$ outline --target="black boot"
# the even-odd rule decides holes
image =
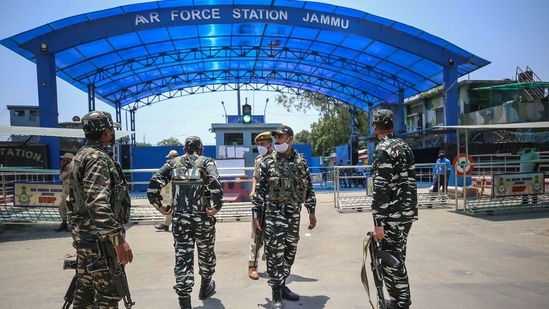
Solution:
[[[199,299],[202,300],[207,298],[212,295],[215,291],[215,281],[211,279],[206,279],[202,278],[201,285],[199,293]]]
[[[281,294],[282,298],[287,300],[294,301],[298,301],[300,297],[299,295],[293,292],[285,285],[284,284],[281,288]]]
[[[63,221],[60,226],[56,229],[53,230],[56,232],[61,232],[63,231],[68,232],[69,230],[69,229],[68,225],[66,221]]]
[[[179,299],[179,304],[181,309],[192,309],[191,303],[191,299],[190,295],[188,296],[180,296]]]
[[[281,288],[279,287],[275,288],[274,286],[272,289],[272,296],[271,305],[271,309],[283,309],[282,296]]]

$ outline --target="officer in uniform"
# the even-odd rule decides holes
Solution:
[[[254,141],[256,143],[259,155],[255,159],[254,170],[252,182],[252,189],[249,195],[252,199],[255,193],[255,189],[259,176],[260,162],[272,153],[272,136],[270,131],[259,133],[255,138]],[[253,280],[258,280],[259,276],[257,272],[258,258],[255,252],[259,253],[261,247],[263,243],[263,235],[257,243],[256,241],[256,232],[260,231],[261,235],[263,232],[263,228],[260,223],[260,220],[252,220],[252,229],[250,247],[248,274],[249,278]],[[263,209],[258,210],[259,217],[253,219],[262,219]],[[253,212],[252,215],[257,214]]]
[[[194,275],[194,249],[195,243],[198,253],[199,273],[201,277],[201,284],[199,294],[199,299],[204,299],[212,295],[215,291],[215,283],[212,277],[215,271],[216,259],[214,248],[216,231],[215,226],[216,220],[215,216],[223,206],[223,195],[222,186],[214,158],[203,156],[203,146],[200,138],[196,136],[186,138],[184,148],[185,154],[168,161],[154,174],[150,181],[147,194],[150,203],[164,215],[173,214],[172,229],[176,260],[174,270],[176,281],[174,288],[179,298],[180,308],[188,309],[192,308],[190,295],[195,282]],[[161,191],[171,181],[172,187],[173,205],[163,205]]]
[[[171,225],[172,219],[172,214],[168,214],[170,215],[165,216],[165,219],[163,223],[158,223],[154,225],[155,229],[163,231],[169,231],[169,226]],[[179,156],[179,153],[175,150],[170,150],[168,154],[169,155],[166,155],[167,160],[165,161],[167,162]],[[168,195],[170,200],[171,198],[171,186],[165,186],[160,194],[164,194],[163,195],[165,199]]]
[[[260,170],[259,177],[252,202],[254,215],[254,225],[258,225],[259,212],[263,208],[265,212],[265,247],[267,263],[268,283],[272,289],[272,295],[271,308],[276,309],[283,308],[282,299],[294,301],[299,300],[299,295],[291,291],[286,285],[286,280],[290,274],[295,258],[299,237],[300,215],[302,203],[306,207],[309,214],[309,230],[315,229],[317,221],[315,214],[316,199],[312,184],[308,165],[303,155],[292,149],[294,134],[292,129],[286,125],[282,125],[270,133],[274,136],[274,148],[276,152],[262,160]]]
[[[74,156],[70,176],[69,198],[67,204],[70,214],[71,230],[73,234],[74,244],[77,250],[77,279],[74,297],[73,308],[118,308],[118,304],[122,297],[118,293],[108,269],[99,270],[92,273],[88,273],[86,266],[97,260],[99,254],[96,241],[100,237],[108,246],[114,246],[118,262],[123,265],[132,262],[133,254],[129,244],[125,239],[125,229],[123,224],[128,222],[130,201],[124,176],[113,160],[108,146],[113,145],[115,140],[115,130],[113,121],[109,112],[93,111],[82,117],[83,130],[87,140],[85,145]]]
[[[374,224],[373,239],[380,244],[381,249],[394,255],[400,262],[396,267],[383,266],[384,281],[390,298],[386,308],[409,308],[411,301],[409,282],[405,263],[407,238],[413,222],[418,220],[417,193],[414,155],[408,144],[393,134],[394,126],[393,114],[388,108],[375,111],[373,118],[373,126],[378,142],[375,149],[372,165],[373,181],[373,190],[372,213]]]

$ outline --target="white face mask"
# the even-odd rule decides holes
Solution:
[[[263,146],[259,145],[257,147],[259,154],[263,156],[267,154],[268,150],[268,147]]]
[[[287,142],[287,141],[281,144],[276,144],[275,143],[274,148],[277,152],[282,153],[286,152],[289,146]]]

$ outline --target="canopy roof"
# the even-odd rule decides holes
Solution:
[[[235,89],[281,91],[299,94],[308,91],[331,97],[366,111],[368,107],[380,103],[399,104],[403,99],[442,84],[445,69],[455,66],[459,78],[490,63],[442,39],[411,26],[353,9],[315,2],[283,0],[183,0],[152,2],[123,6],[62,19],[2,40],[2,44],[33,62],[43,53],[54,54],[56,75],[85,92],[94,88],[93,96],[114,107],[133,110],[150,104],[180,96],[216,91],[227,91]]]
[[[526,124],[524,123],[511,123],[495,124],[473,125],[461,125],[439,126],[434,127],[436,128],[464,130],[490,130],[513,129],[538,129],[549,128],[549,121],[542,121],[538,122],[531,122]]]
[[[549,82],[521,82],[517,83],[511,83],[507,84],[490,86],[480,87],[475,88],[472,90],[495,90],[510,91],[514,91],[526,89],[547,88],[549,88]]]

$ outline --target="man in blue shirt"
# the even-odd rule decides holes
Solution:
[[[438,154],[438,158],[435,163],[433,167],[433,172],[435,176],[435,180],[432,192],[437,192],[442,186],[442,192],[447,193],[448,179],[450,172],[452,168],[452,165],[449,159],[445,157],[444,150],[439,150]]]

